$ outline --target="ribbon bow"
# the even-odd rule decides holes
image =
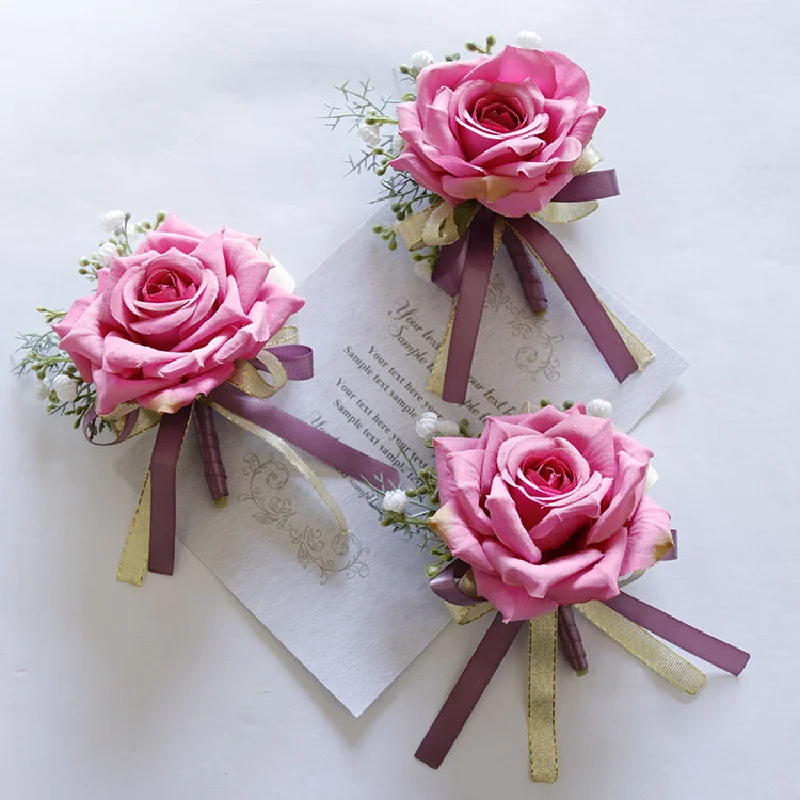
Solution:
[[[547,302],[537,263],[550,274],[573,308],[619,382],[640,368],[613,320],[573,260],[554,236],[531,215],[515,220],[497,215],[473,201],[455,207],[442,203],[427,208],[398,224],[397,229],[411,251],[424,246],[439,246],[440,251],[433,270],[432,281],[456,300],[428,388],[449,402],[464,403],[486,294],[494,260],[501,243],[505,246],[519,278],[531,310],[537,314],[546,310]],[[620,194],[615,170],[589,172],[602,159],[590,144],[572,168],[574,177],[536,217],[547,222],[571,222],[585,217],[598,207],[597,200]],[[446,358],[443,379],[441,373]]]
[[[748,663],[749,654],[684,623],[622,591],[609,600],[559,606],[556,610],[529,620],[527,717],[528,721],[530,779],[537,782],[555,782],[559,776],[555,718],[557,649],[559,644],[572,668],[580,675],[588,673],[588,663],[574,615],[574,609],[651,669],[688,694],[695,694],[708,682],[705,674],[649,632],[734,675],[739,675]],[[498,612],[416,752],[416,758],[434,769],[441,765],[509,649],[525,625],[525,621],[504,623]],[[441,598],[458,624],[468,624],[495,610],[493,606],[479,597],[468,564],[456,559],[430,582],[432,590]],[[625,585],[638,578],[645,571],[640,571],[621,583]],[[675,546],[662,560],[674,559],[677,555]]]
[[[92,444],[116,445],[154,426],[158,426],[156,440],[117,575],[118,580],[141,586],[145,571],[172,575],[174,569],[176,522],[176,473],[178,457],[191,420],[197,433],[207,483],[215,506],[225,506],[227,494],[226,477],[214,423],[214,411],[272,446],[307,480],[332,513],[342,534],[348,534],[347,524],[341,509],[322,482],[291,445],[298,447],[347,475],[362,480],[383,480],[388,485],[399,485],[397,470],[343,443],[326,433],[266,402],[290,380],[309,380],[314,374],[312,349],[297,344],[297,328],[286,327],[270,340],[256,359],[238,362],[229,381],[175,413],[161,415],[132,403],[124,404],[102,419],[93,408],[84,418],[84,434]],[[100,418],[116,433],[114,441],[104,443],[96,442]]]

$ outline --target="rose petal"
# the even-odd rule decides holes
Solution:
[[[627,574],[636,570],[649,568],[668,552],[674,545],[671,534],[670,526],[671,518],[669,513],[648,496],[644,496],[628,525],[626,552],[621,567],[621,574]]]
[[[557,603],[545,599],[533,598],[523,589],[519,587],[508,586],[498,577],[491,572],[474,569],[476,587],[481,596],[492,602],[502,615],[505,622],[509,622],[530,619],[551,611],[557,607]]]
[[[515,504],[503,479],[498,475],[494,480],[491,492],[484,502],[490,517],[493,530],[496,538],[513,553],[532,563],[539,563],[542,558],[542,551],[535,545],[522,522],[516,508]]]
[[[447,545],[454,557],[462,559],[470,565],[490,572],[493,568],[484,554],[478,538],[475,533],[463,519],[456,501],[451,501],[445,504],[431,517],[429,522],[430,526]]]

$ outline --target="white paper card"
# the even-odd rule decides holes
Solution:
[[[401,442],[417,468],[432,463],[432,454],[415,434],[415,420],[424,410],[435,410],[452,419],[467,418],[477,431],[485,415],[513,413],[526,400],[578,401],[601,397],[613,402],[615,424],[629,430],[687,367],[684,360],[598,286],[603,300],[656,357],[645,369],[619,384],[558,289],[545,277],[549,308],[543,318],[528,312],[519,283],[504,253],[499,254],[485,307],[466,406],[447,405],[426,390],[430,370],[449,315],[450,299],[433,285],[414,276],[410,257],[402,248],[392,254],[370,228],[386,216],[378,214],[334,253],[298,290],[308,301],[298,318],[302,341],[315,349],[316,377],[312,382],[290,384],[274,398],[278,406],[400,469],[407,481],[412,470],[399,454]],[[356,717],[361,714],[449,622],[449,617],[428,586],[423,567],[430,561],[413,542],[382,526],[366,499],[370,491],[309,457],[347,516],[352,535],[342,538],[326,508],[307,483],[262,441],[218,417],[230,492],[228,509],[216,510],[209,503],[196,451],[181,460],[179,480],[179,536],[219,579]]]

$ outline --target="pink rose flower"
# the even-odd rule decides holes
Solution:
[[[305,302],[279,286],[270,273],[275,265],[258,247],[259,239],[224,228],[209,236],[171,214],[157,230],[149,233],[130,257],[114,257],[109,267],[98,271],[97,293],[75,301],[63,321],[54,326],[62,348],[71,356],[85,381],[96,384],[98,414],[109,414],[118,404],[133,401],[160,413],[172,413],[225,382],[233,374],[236,360],[254,358],[269,340]]]
[[[399,133],[407,144],[400,155],[390,163],[396,170],[410,173],[416,182],[454,205],[474,199],[501,215],[517,218],[540,211],[572,179],[571,168],[589,141],[605,110],[589,101],[589,82],[583,70],[561,53],[507,47],[498,54],[471,61],[434,64],[422,70],[417,80],[417,100],[398,105]]]
[[[488,419],[480,438],[434,438],[441,507],[430,522],[454,555],[472,566],[479,593],[497,607],[506,621],[529,619],[565,604],[608,599],[618,594],[619,576],[651,566],[672,548],[669,513],[644,494],[647,469],[653,453],[625,434],[613,430],[610,420],[586,416],[584,406],[576,406],[566,413],[549,406],[536,413]]]

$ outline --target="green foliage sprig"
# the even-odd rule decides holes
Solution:
[[[44,332],[19,334],[20,347],[15,352],[16,364],[12,372],[20,378],[29,374],[37,379],[37,395],[47,402],[47,413],[74,417],[74,427],[79,428],[86,414],[94,405],[96,398],[95,384],[84,381],[72,360],[59,346],[59,336],[50,328]],[[154,224],[145,219],[134,223],[130,213],[115,211],[103,216],[116,219],[107,229],[114,228],[110,236],[99,244],[94,254],[79,260],[79,273],[92,282],[96,282],[99,270],[107,266],[114,256],[130,256],[133,252],[136,238],[160,227],[167,215],[163,212],[157,213]],[[63,319],[67,312],[38,306],[37,311],[42,314],[45,324],[49,327]],[[102,429],[105,423],[99,419],[97,428]]]

